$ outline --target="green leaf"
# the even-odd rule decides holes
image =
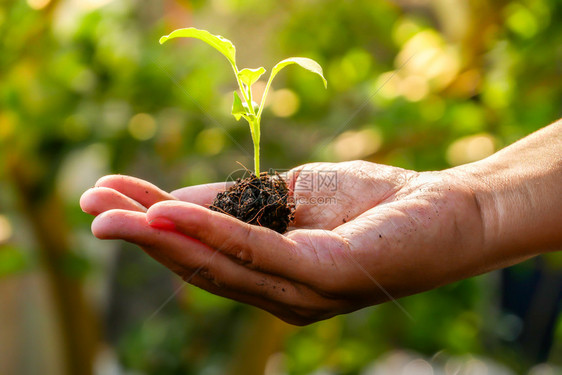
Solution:
[[[238,75],[240,79],[248,88],[252,86],[265,72],[265,68],[261,67],[260,67],[256,69],[251,69],[245,68],[238,72]]]
[[[241,99],[236,91],[233,92],[234,99],[233,97],[232,114],[236,119],[238,121],[239,121],[241,117],[245,115],[247,111],[242,102]]]
[[[231,63],[234,67],[236,65],[235,60],[235,54],[236,52],[235,47],[231,41],[219,35],[214,35],[205,30],[201,30],[196,28],[189,28],[177,29],[168,35],[160,37],[159,43],[163,45],[167,40],[179,37],[186,37],[199,39],[207,43],[223,54]]]
[[[292,64],[297,64],[306,69],[310,71],[319,75],[322,79],[324,83],[325,88],[327,88],[327,82],[323,75],[323,71],[321,66],[315,61],[309,58],[299,57],[292,57],[283,60],[276,64],[272,70],[270,81],[275,77],[277,73],[285,67]]]

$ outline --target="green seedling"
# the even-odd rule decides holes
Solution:
[[[194,28],[183,28],[174,31],[168,35],[161,37],[159,41],[162,44],[171,39],[181,37],[194,38],[202,40],[216,49],[226,57],[233,69],[242,97],[242,99],[236,90],[233,94],[232,114],[238,121],[242,117],[248,122],[250,129],[254,147],[254,167],[256,176],[260,176],[260,127],[261,117],[264,107],[267,95],[274,77],[285,67],[292,64],[296,64],[312,72],[318,74],[322,79],[326,88],[327,82],[323,75],[322,68],[318,63],[311,59],[303,57],[293,57],[282,60],[274,66],[271,72],[259,105],[252,100],[252,85],[256,83],[265,72],[265,68],[261,67],[254,69],[246,68],[239,70],[236,64],[236,49],[232,42],[221,36],[212,34],[207,31]]]

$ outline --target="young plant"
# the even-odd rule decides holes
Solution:
[[[296,64],[312,72],[318,74],[322,79],[326,88],[327,82],[323,75],[322,68],[318,63],[311,59],[303,57],[293,57],[282,60],[273,67],[268,80],[259,107],[252,99],[252,87],[266,71],[263,67],[252,69],[246,68],[239,70],[236,64],[236,49],[232,42],[221,36],[212,34],[207,31],[194,28],[182,28],[174,31],[168,35],[161,37],[159,41],[162,44],[171,39],[180,37],[195,38],[204,41],[224,55],[229,62],[234,72],[242,97],[242,99],[235,90],[233,96],[232,115],[238,120],[243,117],[249,125],[254,147],[254,166],[255,174],[259,179],[260,173],[260,129],[261,117],[269,90],[272,82],[276,75],[285,67],[292,64]]]

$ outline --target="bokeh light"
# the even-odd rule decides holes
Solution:
[[[51,1],[52,0],[27,0],[27,4],[33,9],[35,10],[39,10],[47,6]]]
[[[271,103],[270,107],[272,112],[279,117],[289,117],[293,115],[298,111],[300,104],[300,99],[296,93],[289,89],[279,89],[272,93]]]
[[[4,215],[0,214],[0,244],[1,244],[9,240],[12,236],[13,232],[13,228],[11,223],[9,219]]]
[[[335,154],[340,161],[353,160],[365,158],[377,152],[382,144],[382,134],[375,128],[370,127],[365,129],[357,131],[347,131],[338,136],[334,141],[332,146]]]
[[[157,127],[155,119],[151,115],[144,113],[138,113],[131,118],[129,122],[128,129],[132,137],[140,141],[145,141],[153,138],[156,133]]]
[[[493,154],[495,150],[495,138],[488,134],[478,134],[470,136],[464,137],[457,140],[450,145],[447,150],[447,160],[451,166],[455,166],[480,160]]]
[[[195,149],[200,153],[204,155],[215,155],[221,152],[225,145],[225,133],[223,129],[215,128],[209,128],[211,129],[206,129],[200,132],[195,139]]]

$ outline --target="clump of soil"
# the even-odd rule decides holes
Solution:
[[[261,172],[259,179],[253,172],[249,177],[242,179],[238,179],[228,190],[218,193],[213,203],[210,207],[211,210],[229,214],[244,222],[269,228],[283,234],[294,217],[294,204],[289,197],[289,190],[286,183],[277,173],[273,176],[265,172]]]

